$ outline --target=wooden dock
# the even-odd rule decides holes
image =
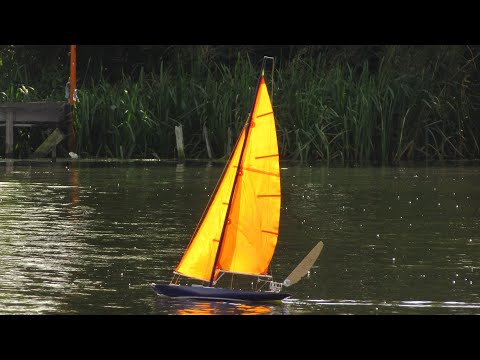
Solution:
[[[0,127],[5,126],[5,158],[12,158],[14,150],[14,127],[20,127],[43,126],[62,130],[68,128],[64,125],[69,121],[70,105],[66,102],[30,102],[26,103],[0,103]],[[55,148],[51,148],[53,157],[55,153]]]

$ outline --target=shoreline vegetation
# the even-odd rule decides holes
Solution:
[[[77,93],[79,100],[75,105],[76,152],[81,158],[154,159],[176,159],[175,126],[182,126],[186,159],[209,159],[204,133],[208,136],[212,159],[225,159],[244,123],[252,102],[252,91],[258,76],[259,63],[264,55],[275,55],[275,61],[265,73],[276,114],[281,159],[303,163],[385,164],[392,165],[413,161],[440,161],[476,160],[480,158],[479,87],[480,83],[479,46],[458,45],[304,46],[153,46],[78,47]],[[65,101],[65,86],[68,79],[68,46],[0,46],[0,102],[47,101]],[[15,158],[28,158],[45,136],[45,132],[35,128],[15,128]],[[57,147],[57,156],[68,158],[67,141]],[[4,134],[0,132],[0,157],[4,150]]]

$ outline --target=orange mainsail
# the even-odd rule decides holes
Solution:
[[[227,165],[214,197],[176,270],[180,274],[193,278],[209,281],[215,264],[215,279],[218,275],[217,270],[221,270],[255,275],[266,274],[277,243],[280,216],[281,194],[278,145],[273,109],[262,72],[258,87],[249,127],[248,121],[241,133]],[[222,241],[220,242],[225,221],[226,223]],[[217,258],[219,243],[221,248]],[[247,141],[244,140],[248,129]]]

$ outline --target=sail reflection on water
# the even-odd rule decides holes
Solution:
[[[283,314],[288,313],[288,306],[282,302],[271,302],[267,303],[245,302],[221,301],[187,298],[172,298],[164,296],[159,296],[155,299],[154,306],[154,314],[199,315],[266,315]]]
[[[190,301],[184,304],[188,306],[178,306],[177,310],[177,314],[182,315],[266,315],[271,313],[273,310],[266,306],[237,303],[220,302],[210,301]]]

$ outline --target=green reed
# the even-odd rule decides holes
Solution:
[[[320,54],[315,61],[308,57],[300,57],[291,62],[289,68],[280,74],[281,92],[277,97],[279,105],[278,117],[282,119],[281,126],[283,153],[297,160],[337,160],[357,162],[374,161],[385,163],[396,163],[401,160],[474,158],[480,153],[477,141],[478,129],[472,121],[478,100],[475,96],[472,80],[474,73],[474,62],[466,59],[460,48],[450,48],[419,59],[412,56],[414,50],[393,46],[387,48],[378,65],[378,69],[372,70],[368,62],[352,66],[348,61],[329,63],[327,57]],[[423,52],[417,49],[415,55]]]
[[[151,157],[174,158],[176,150],[174,130],[175,126],[182,126],[186,153],[191,158],[207,158],[202,126],[207,126],[215,157],[222,157],[227,155],[228,128],[238,133],[244,120],[248,103],[252,101],[252,82],[256,78],[248,58],[239,60],[232,69],[216,64],[210,67],[203,63],[196,62],[190,67],[180,62],[176,68],[162,64],[158,72],[146,74],[140,68],[136,76],[124,74],[122,81],[112,84],[102,76],[99,80],[86,83],[79,92],[80,100],[76,107],[77,150],[87,156],[103,156],[123,158],[140,157]]]
[[[267,84],[270,90],[276,115],[281,158],[301,161],[397,163],[404,160],[435,159],[470,159],[478,157],[480,152],[478,141],[480,129],[476,123],[479,85],[476,63],[478,55],[467,46],[382,46],[373,59],[360,51],[306,47],[290,60],[278,61],[271,78],[270,68],[266,70]],[[227,157],[229,147],[241,130],[250,109],[261,59],[251,57],[246,53],[238,53],[236,59],[230,56],[228,65],[220,60],[219,50],[206,45],[181,50],[168,61],[160,60],[156,70],[146,74],[141,66],[123,75],[120,80],[112,81],[104,68],[89,70],[78,84],[79,101],[75,106],[75,121],[77,152],[83,157],[146,158],[176,158],[175,126],[183,126],[186,158],[208,158],[202,128],[206,126],[214,158]],[[49,99],[64,100],[65,71],[54,66],[39,71],[33,76],[24,65],[17,64],[11,53],[5,52],[1,56],[0,101],[33,101]]]

